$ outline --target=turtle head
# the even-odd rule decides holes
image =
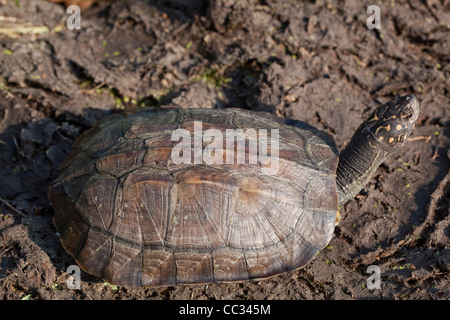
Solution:
[[[397,96],[385,104],[377,108],[372,114],[363,124],[366,128],[379,143],[380,143],[396,149],[401,147],[412,131],[416,120],[419,114],[419,105],[418,101],[414,95],[409,94],[401,97]]]
[[[412,131],[419,114],[419,103],[413,95],[409,94],[401,97],[395,97],[390,101],[376,109],[367,120],[363,122],[357,130],[349,143],[339,156],[339,162],[337,170],[337,185],[340,206],[353,197],[365,186],[380,164],[391,154],[402,147],[404,143]]]

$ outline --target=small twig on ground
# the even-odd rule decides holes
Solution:
[[[438,156],[439,158],[438,152],[438,148],[436,147],[435,151],[432,157],[430,158],[433,160],[435,160]]]
[[[29,23],[22,23],[10,17],[1,16],[0,22],[2,22],[0,25],[0,33],[8,37],[13,38],[18,38],[22,35],[28,34],[35,35],[44,33],[49,32],[49,28],[46,26],[34,26]]]
[[[99,84],[98,85],[91,89],[85,90],[80,90],[88,94],[92,94],[91,95],[95,93],[94,91],[96,91],[98,89],[102,88],[106,83],[107,82],[103,82]]]
[[[429,142],[431,140],[431,136],[419,136],[415,137],[412,137],[408,138],[407,142],[408,141],[412,141],[423,140],[427,140],[424,142]]]
[[[3,203],[10,209],[16,213],[22,216],[22,217],[26,217],[27,215],[18,210],[13,206],[6,200],[0,197],[0,201]]]
[[[17,20],[17,18],[15,17],[4,16],[0,16],[0,22],[4,21],[11,22],[16,22]]]

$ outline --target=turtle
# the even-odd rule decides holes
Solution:
[[[54,223],[63,247],[84,271],[112,284],[128,287],[152,287],[260,280],[304,267],[331,241],[339,215],[338,208],[358,194],[387,156],[400,149],[412,131],[419,113],[419,102],[414,95],[397,96],[380,106],[360,125],[343,151],[339,153],[332,136],[299,120],[278,117],[272,114],[236,108],[214,109],[178,109],[169,107],[145,108],[110,115],[101,119],[76,140],[72,149],[60,166],[58,175],[48,188],[48,195],[54,209]]]

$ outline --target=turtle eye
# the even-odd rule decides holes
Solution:
[[[411,118],[411,114],[405,114],[400,116],[402,117],[400,118],[406,119],[410,119]]]
[[[410,108],[405,108],[401,111],[400,116],[403,119],[409,119],[411,118],[413,114],[413,110]]]

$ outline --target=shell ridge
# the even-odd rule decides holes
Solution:
[[[204,215],[209,222],[211,226],[212,226],[218,237],[222,242],[225,246],[226,245],[226,241],[223,238],[221,234],[217,228],[214,222],[209,216],[204,207],[203,207],[201,202],[199,201],[198,200],[195,194],[194,193],[193,197],[197,202],[199,207],[201,208],[204,214]],[[206,238],[210,237],[209,236],[206,231],[206,229],[205,231],[202,224],[202,228]]]
[[[112,279],[113,279],[115,274],[127,267],[127,265],[131,263],[135,258],[137,255],[141,254],[141,262],[143,258],[143,254],[142,247],[134,256],[128,259],[125,263],[120,265],[121,266],[116,266],[116,269],[108,271],[112,274],[107,278]],[[105,274],[105,272],[108,268],[113,262],[113,257],[115,252],[114,248],[116,244],[115,237],[113,237],[109,240],[113,242],[112,243],[109,258],[107,263],[103,269],[102,273],[101,278],[104,278]],[[138,283],[133,285],[140,285],[142,282],[142,271],[143,269],[141,267],[140,273],[136,275]]]
[[[231,225],[232,226],[233,225],[233,221],[236,214],[236,209],[237,203],[236,199],[238,198],[239,190],[239,188],[236,188],[231,199],[231,208],[227,213],[226,222],[227,220],[227,225],[229,226],[227,231],[226,246],[229,247],[230,238],[232,231]]]
[[[78,261],[80,254],[81,253],[83,249],[86,245],[88,238],[89,237],[85,237],[84,242],[82,246],[80,246],[80,248],[77,252],[73,254],[73,258],[77,261]],[[90,231],[92,227],[85,221],[81,214],[80,213],[81,218],[88,226],[87,234],[89,234]],[[76,210],[75,210],[76,212],[78,211]]]
[[[255,277],[251,277],[250,274],[250,266],[248,262],[248,259],[246,250],[242,250],[244,258],[245,266],[245,270],[247,275],[247,279],[252,279]]]
[[[293,232],[298,236],[306,243],[310,246],[314,248],[315,250],[319,251],[323,248],[316,248],[318,247],[314,245],[299,233],[295,231]]]
[[[215,260],[213,255],[213,251],[212,249],[209,253],[209,255],[211,259],[211,265],[212,277],[212,281],[213,283],[217,283],[215,273],[216,273],[215,266]]]
[[[117,182],[114,193],[114,201],[112,210],[112,214],[111,221],[107,229],[105,230],[108,232],[115,222],[116,218],[118,215],[118,202],[123,200],[122,195],[121,193],[120,196],[120,200],[118,196],[118,195],[121,188],[120,186],[123,180],[119,179],[117,179]]]
[[[308,190],[309,184],[315,179],[318,174],[317,173],[313,175],[308,181],[305,186],[304,192],[302,192],[302,203],[303,209],[307,209],[306,206],[306,197],[305,199],[306,194],[306,190]],[[298,221],[297,222],[298,224]]]
[[[109,255],[102,269],[102,272],[100,277],[103,279],[105,274],[105,271],[110,263],[111,263],[114,250],[115,244],[115,238],[114,236],[110,236],[111,246],[109,251]]]
[[[141,217],[139,209],[137,209],[136,212],[137,223],[139,230],[140,236],[143,244],[145,241],[145,239],[142,226],[141,225]],[[139,208],[139,205],[135,199],[134,201],[136,208]],[[153,219],[150,214],[150,218],[154,226],[155,225]]]
[[[173,223],[174,215],[175,217],[174,211],[177,205],[178,201],[179,201],[177,196],[178,192],[178,181],[176,177],[173,172],[169,169],[169,173],[174,181],[173,185],[168,193],[169,198],[168,203],[168,210],[166,220],[165,235],[163,239],[163,246],[168,248],[167,243],[170,229]]]
[[[153,231],[157,233],[158,236],[164,244],[164,238],[161,234],[157,225],[154,220],[153,215],[152,215],[150,210],[149,209],[147,202],[143,202],[147,213],[147,215],[145,216],[149,217],[152,224],[154,228],[153,227]],[[143,242],[144,244],[144,235],[142,232],[142,228],[140,228],[141,230]],[[136,207],[140,207],[137,203],[136,201]],[[138,219],[140,219],[139,216],[138,214]],[[140,223],[140,220],[139,221]]]

